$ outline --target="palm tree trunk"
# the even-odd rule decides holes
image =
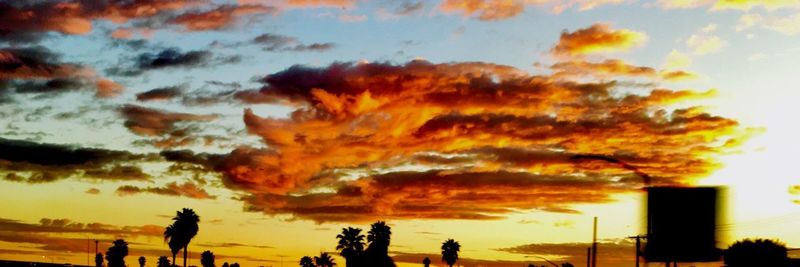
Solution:
[[[184,267],[187,267],[187,262],[188,248],[188,244],[184,246],[184,251],[183,249],[184,253],[183,258]]]
[[[175,264],[176,258],[176,254],[178,253],[173,253],[172,256],[173,254],[172,266],[176,266],[176,262]]]

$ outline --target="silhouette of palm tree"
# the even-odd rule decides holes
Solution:
[[[360,232],[363,230],[356,228],[349,227],[347,228],[343,228],[341,233],[336,236],[339,240],[336,248],[339,252],[340,255],[346,259],[346,266],[351,267],[358,266],[357,262],[358,258],[364,249],[364,240],[365,236]]]
[[[441,248],[442,250],[441,255],[442,253],[442,261],[446,262],[450,267],[454,265],[458,259],[458,254],[460,250],[460,244],[456,241],[452,239],[448,239],[443,243]]]
[[[206,267],[215,267],[215,263],[214,262],[215,258],[213,253],[211,251],[205,250],[201,255],[201,266]]]
[[[140,256],[138,259],[138,264],[139,262],[140,267],[144,267],[146,262],[146,260],[144,256]]]
[[[335,263],[333,258],[326,252],[322,252],[319,256],[315,256],[314,259],[315,262],[318,267],[332,267],[337,264]]]
[[[422,262],[425,267],[429,267],[430,263],[431,265],[431,260],[427,257],[426,256]]]
[[[166,227],[164,233],[164,238],[165,242],[168,242],[168,245],[172,254],[172,266],[175,266],[177,252],[178,253],[182,247],[181,240],[179,233],[174,224]]]
[[[170,267],[170,265],[171,265],[169,260],[168,257],[164,256],[160,256],[158,259],[157,267]]]
[[[370,243],[370,247],[377,247],[381,248],[385,247],[387,250],[390,243],[391,232],[391,228],[383,221],[379,221],[372,224],[369,232],[368,233],[367,239]]]
[[[95,257],[95,261],[96,267],[102,267],[103,265],[104,260],[103,255],[102,253],[97,253]]]
[[[369,244],[365,252],[364,263],[365,264],[371,267],[396,267],[392,259],[388,254],[388,248],[390,244],[391,234],[391,228],[384,221],[379,221],[372,224],[367,236]]]
[[[182,234],[181,242],[183,245],[183,250],[184,254],[183,257],[184,267],[187,267],[188,246],[192,239],[195,237],[199,230],[199,226],[198,224],[200,220],[199,216],[191,209],[183,208],[183,210],[177,212],[175,217],[173,218],[174,224],[178,226],[179,230]]]
[[[724,253],[724,262],[726,266],[731,267],[767,266],[785,266],[788,260],[787,253],[787,249],[784,244],[774,241],[766,239],[760,239],[752,240],[746,239],[732,244]]]
[[[109,247],[105,256],[108,263],[108,267],[125,267],[124,257],[128,256],[128,249],[127,244],[123,239],[118,239],[113,242],[111,247]]]
[[[302,267],[316,267],[314,263],[312,258],[308,256],[305,256],[301,258],[299,264]]]

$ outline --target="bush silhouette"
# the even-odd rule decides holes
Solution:
[[[746,239],[732,244],[724,253],[724,262],[727,267],[748,267],[752,266],[767,267],[785,267],[788,261],[787,252],[785,245],[778,242],[766,239],[758,239],[754,240]]]

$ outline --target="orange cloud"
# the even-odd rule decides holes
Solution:
[[[492,20],[501,20],[516,16],[524,11],[524,2],[517,0],[469,0],[465,1],[453,0],[444,0],[440,6],[440,9],[444,12],[449,13],[460,12],[467,16],[474,16],[481,20],[491,21]]]
[[[494,21],[507,19],[518,16],[525,11],[525,7],[529,5],[549,8],[553,12],[558,14],[569,8],[577,7],[578,12],[592,9],[598,6],[610,4],[618,4],[624,2],[624,0],[469,0],[465,1],[455,0],[445,0],[440,4],[439,9],[445,13],[461,13],[467,17],[473,17],[485,21]]]
[[[216,199],[216,196],[212,196],[204,189],[191,182],[187,182],[182,184],[178,184],[175,182],[171,182],[162,187],[149,187],[143,188],[130,185],[124,185],[117,188],[116,193],[121,196],[127,196],[140,193],[149,193],[170,196],[183,196],[196,199]]]
[[[615,30],[606,24],[595,24],[588,28],[580,29],[573,32],[562,31],[559,42],[550,50],[555,54],[559,55],[578,56],[599,53],[625,51],[633,47],[641,45],[647,40],[647,35],[643,33],[625,29]]]
[[[570,60],[558,62],[549,67],[556,73],[552,74],[557,77],[592,77],[599,78],[630,77],[637,77],[655,79],[661,79],[667,81],[676,81],[692,79],[696,77],[696,75],[688,72],[679,70],[673,71],[658,71],[654,68],[645,66],[635,66],[618,59],[608,59],[601,62],[592,62],[581,60]]]
[[[223,5],[211,10],[195,12],[188,12],[174,18],[171,22],[182,25],[187,31],[196,31],[219,30],[231,26],[239,17],[250,15],[274,13],[276,8],[259,5],[240,5],[236,6],[230,5]]]
[[[311,7],[330,7],[347,8],[352,7],[356,4],[358,0],[286,0],[285,3],[292,7],[298,7],[302,8]]]
[[[244,122],[249,132],[262,138],[267,148],[240,147],[211,165],[222,173],[225,186],[247,193],[241,196],[248,210],[274,214],[288,214],[317,221],[364,221],[380,218],[435,218],[494,219],[514,210],[537,209],[573,213],[572,204],[610,202],[609,194],[634,190],[641,184],[641,178],[627,169],[607,162],[573,160],[573,156],[585,154],[603,155],[619,159],[650,175],[656,184],[685,184],[705,175],[719,166],[712,156],[727,151],[722,144],[739,138],[740,127],[735,120],[709,114],[698,108],[675,109],[670,106],[709,94],[656,88],[644,94],[617,89],[623,83],[613,78],[602,82],[585,82],[568,75],[531,75],[512,67],[480,62],[437,64],[418,60],[402,65],[371,63],[336,63],[326,67],[296,66],[265,76],[262,90],[248,94],[297,107],[288,118],[260,117],[249,109],[244,112]],[[662,75],[653,69],[610,61],[581,70],[632,75],[656,82]]]
[[[134,1],[127,1],[115,0],[90,5],[80,1],[69,1],[47,2],[23,4],[0,4],[0,32],[7,34],[23,32],[40,32],[53,31],[65,34],[88,34],[92,29],[92,21],[99,19],[103,19],[118,23],[123,23],[131,19],[136,19],[152,17],[161,12],[180,9],[193,6],[203,1],[193,0],[161,1],[156,0]]]

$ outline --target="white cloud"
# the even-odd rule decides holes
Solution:
[[[687,47],[689,47],[695,55],[702,55],[716,53],[720,51],[723,47],[727,45],[727,42],[721,39],[719,36],[702,33],[698,34],[692,34],[686,42]]]

